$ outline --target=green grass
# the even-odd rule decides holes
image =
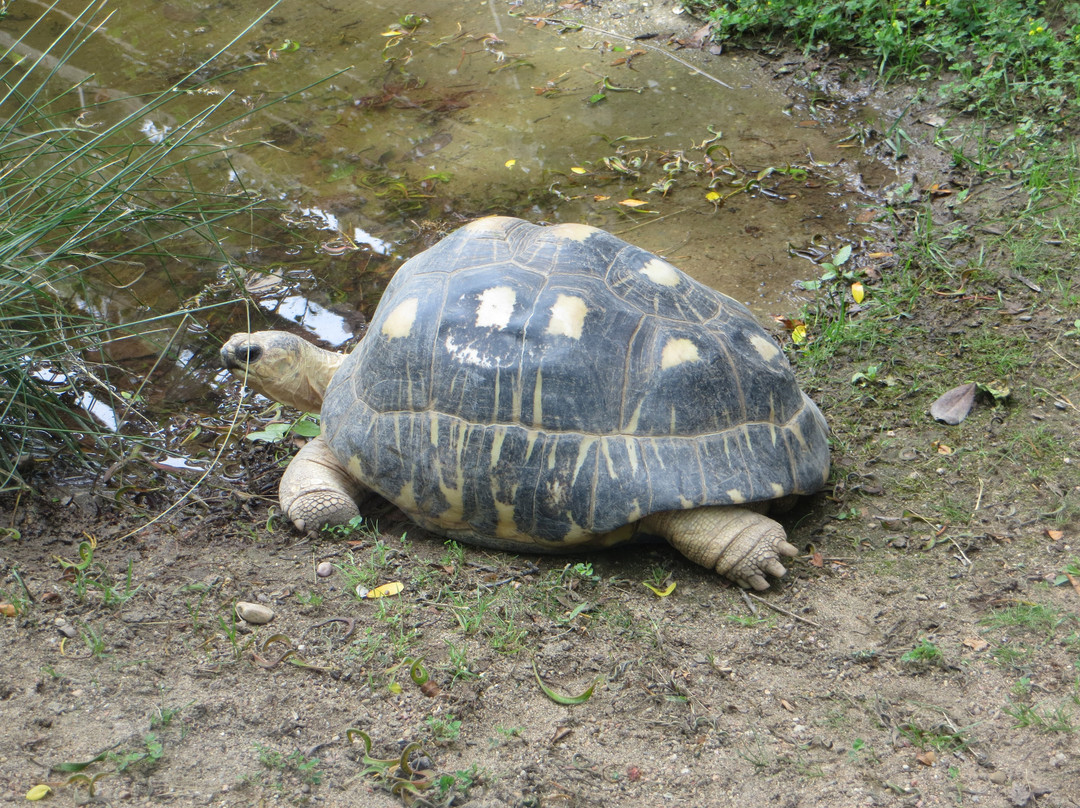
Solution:
[[[990,628],[1015,628],[1042,635],[1048,639],[1052,638],[1060,625],[1072,619],[1051,607],[1040,604],[1028,603],[1020,603],[1001,609],[995,610],[988,616],[979,622]]]
[[[947,72],[942,94],[961,109],[1007,115],[1035,114],[1061,121],[1077,110],[1077,89],[1080,84],[1080,22],[1075,4],[1041,0],[752,0],[685,0],[687,6],[713,22],[715,39],[784,38],[809,51],[824,45],[862,55],[873,63],[879,76],[921,81]]]

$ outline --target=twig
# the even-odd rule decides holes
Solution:
[[[957,542],[950,536],[948,536],[949,541],[954,545],[960,554],[964,561],[967,566],[971,566],[971,562]]]
[[[751,598],[762,603],[772,610],[819,629],[822,628],[821,624],[803,617],[776,605],[769,601],[756,595],[744,591],[743,593],[747,598]]]
[[[528,20],[532,22],[555,23],[566,26],[571,26],[601,34],[605,36],[629,42],[633,42],[635,46],[646,48],[674,60],[688,69],[728,89],[734,90],[735,88],[685,60],[661,48],[641,40],[637,40],[633,37],[616,33],[582,23],[578,21],[565,20],[552,17],[529,17]]]
[[[745,590],[739,589],[740,592],[751,613],[755,616],[757,616],[758,612],[755,606],[749,597]]]

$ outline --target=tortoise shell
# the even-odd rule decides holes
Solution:
[[[573,544],[611,544],[629,535],[636,520],[658,511],[753,502],[817,491],[829,471],[828,429],[819,410],[800,389],[783,352],[743,305],[693,280],[666,261],[601,230],[581,225],[540,226],[499,216],[475,221],[404,264],[389,283],[362,343],[345,360],[329,385],[322,408],[324,433],[333,452],[359,481],[391,500],[426,528],[493,547],[558,550]]]

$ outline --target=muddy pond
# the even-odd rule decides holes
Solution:
[[[762,319],[798,312],[798,281],[821,273],[814,264],[871,235],[870,193],[890,181],[890,171],[864,154],[860,135],[873,125],[874,112],[851,105],[843,112],[792,102],[750,56],[724,53],[695,37],[686,17],[665,6],[631,2],[620,5],[617,33],[570,10],[539,4],[417,2],[407,8],[390,2],[352,3],[347,9],[285,1],[243,20],[232,7],[186,2],[127,4],[110,15],[85,16],[78,0],[56,4],[28,0],[5,23],[2,44],[34,58],[65,32],[86,40],[61,69],[63,82],[80,82],[78,124],[92,128],[139,107],[137,101],[177,85],[176,102],[141,115],[137,138],[159,139],[212,102],[229,123],[213,137],[236,146],[226,159],[207,160],[195,182],[222,194],[251,190],[285,207],[275,220],[222,230],[215,250],[183,250],[165,267],[116,268],[117,277],[83,305],[104,319],[125,323],[227,298],[242,302],[188,319],[179,337],[166,319],[145,330],[137,347],[115,345],[110,358],[138,380],[152,366],[158,377],[150,396],[163,406],[203,407],[223,380],[212,360],[215,345],[234,329],[289,326],[337,349],[357,337],[397,265],[464,221],[485,214],[515,215],[537,222],[583,222],[604,228],[668,259],[701,281],[751,306]],[[86,402],[106,427],[115,424],[102,401]]]

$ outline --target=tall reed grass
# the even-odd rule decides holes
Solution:
[[[161,92],[145,97],[126,96],[97,87],[93,77],[72,66],[72,58],[107,20],[100,4],[87,5],[44,50],[29,45],[34,30],[62,19],[47,12],[0,56],[0,492],[27,486],[25,470],[34,463],[57,461],[94,466],[120,458],[136,443],[154,440],[153,429],[138,420],[138,397],[116,387],[117,367],[109,361],[108,347],[134,335],[157,342],[163,351],[177,331],[200,315],[199,302],[174,303],[176,309],[161,311],[149,306],[120,313],[110,302],[144,272],[160,272],[167,286],[169,266],[178,257],[227,264],[220,231],[228,221],[267,206],[255,193],[210,190],[206,162],[227,160],[229,151],[245,144],[228,143],[222,134],[255,111],[230,102],[228,94],[200,95],[208,86],[195,78],[213,73],[214,62],[275,7],[259,15],[217,53]],[[178,120],[167,132],[146,133],[146,120]],[[111,424],[92,417],[95,402],[116,414]]]

